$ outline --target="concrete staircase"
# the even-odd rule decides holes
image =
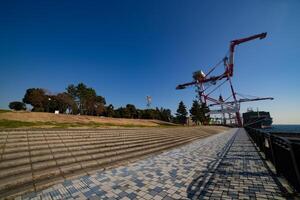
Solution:
[[[0,163],[0,198],[2,198],[27,192],[40,190],[62,181],[66,178],[86,174],[92,171],[101,169],[127,161],[158,152],[191,142],[197,139],[209,136],[226,129],[222,127],[202,127],[200,128],[168,128],[162,129],[158,128],[150,129],[119,129],[99,130],[95,129],[79,130],[30,130],[0,131],[1,158]]]

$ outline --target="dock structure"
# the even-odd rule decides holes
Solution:
[[[237,129],[233,129],[202,139],[197,140],[184,146],[156,155],[121,166],[115,168],[98,171],[75,179],[66,180],[62,183],[53,186],[41,191],[29,193],[18,197],[20,199],[156,199],[154,200],[163,199],[287,199],[284,195],[285,190],[280,183],[277,178],[270,170],[249,138],[245,130],[241,128]]]

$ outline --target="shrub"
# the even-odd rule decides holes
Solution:
[[[9,104],[9,108],[17,111],[22,110],[26,110],[26,106],[23,102],[13,101],[15,102],[10,102]]]

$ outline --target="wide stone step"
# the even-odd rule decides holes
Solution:
[[[153,153],[157,153],[170,148],[178,146],[215,133],[220,132],[210,128],[196,127],[198,128],[163,128],[143,129],[91,130],[44,130],[0,131],[0,198],[25,192],[36,191],[62,181],[66,178],[82,175],[106,168],[108,168],[135,160]]]
[[[5,162],[0,163],[1,168],[0,169],[0,178],[3,178],[7,176],[11,176],[16,174],[19,172],[25,172],[27,168],[28,171],[32,169],[27,167],[31,165],[33,170],[39,170],[62,164],[66,164],[74,162],[78,162],[83,160],[87,160],[91,158],[101,158],[106,156],[110,156],[116,154],[116,152],[130,150],[142,146],[154,144],[158,143],[162,143],[175,140],[172,138],[164,138],[164,140],[160,140],[156,139],[142,141],[130,143],[131,144],[126,144],[115,146],[103,148],[94,148],[93,151],[71,151],[62,153],[48,154],[41,156],[37,156],[25,158],[14,160],[9,160]],[[24,165],[26,167],[21,167]]]
[[[148,133],[131,133],[125,134],[127,133],[121,134],[122,133],[116,134],[106,134],[98,133],[94,133],[92,134],[72,135],[52,134],[30,134],[20,135],[8,134],[8,135],[4,137],[2,136],[1,140],[6,140],[7,143],[16,142],[25,142],[27,141],[26,137],[27,138],[31,141],[37,141],[46,139],[53,140],[62,140],[60,139],[67,140],[74,140],[94,138],[100,138],[98,137],[105,138],[111,138],[116,137],[121,138],[121,137],[140,136],[138,135],[143,136],[148,135]]]
[[[74,131],[59,131],[61,132],[53,131],[47,131],[49,132],[41,131],[29,131],[22,134],[17,134],[13,132],[9,131],[10,132],[1,132],[0,130],[0,140],[4,139],[10,141],[14,141],[18,139],[23,140],[28,137],[32,139],[33,140],[38,140],[39,138],[43,138],[45,137],[51,139],[51,138],[55,138],[58,136],[63,139],[76,139],[92,137],[98,137],[99,135],[102,137],[111,137],[118,136],[116,137],[135,135],[133,136],[145,134],[149,134],[149,128],[147,131],[139,130],[135,132],[131,130],[129,130],[121,132],[117,129],[116,132],[112,132],[110,129],[107,133],[103,131],[98,130],[90,132],[86,131],[87,132],[81,132],[76,130]],[[166,131],[171,131],[174,135],[177,131],[169,128],[169,129],[158,130],[156,129],[151,130],[151,135],[156,134],[166,134]]]
[[[75,137],[65,140],[58,136],[55,136],[55,139],[49,140],[49,138],[39,138],[33,137],[34,141],[29,137],[22,140],[24,141],[14,140],[10,142],[9,143],[9,139],[8,139],[3,147],[5,155],[0,158],[1,159],[7,155],[5,154],[16,153],[25,153],[23,152],[29,150],[36,151],[34,150],[42,151],[45,149],[52,148],[56,149],[57,148],[67,146],[71,147],[75,147],[80,145],[84,147],[84,146],[92,144],[97,144],[99,140],[103,143],[111,143],[117,141],[126,141],[140,138],[145,138],[145,139],[149,138],[149,133],[145,134],[133,134],[135,135],[121,137],[122,134],[115,135],[114,137],[109,136],[111,137],[106,138],[101,135],[96,137],[90,138],[75,138]],[[152,137],[155,137],[155,134],[152,134]],[[30,146],[29,148],[28,150],[28,146]],[[163,135],[167,136],[166,134]]]
[[[27,187],[31,185],[40,189],[47,186],[52,182],[51,179],[53,179],[55,183],[59,179],[63,179],[58,177],[69,176],[67,175],[73,174],[77,171],[81,171],[93,168],[98,168],[104,165],[112,163],[147,154],[152,153],[166,149],[193,141],[196,137],[192,137],[188,139],[181,139],[164,142],[142,146],[138,148],[127,149],[127,151],[122,151],[118,152],[114,155],[110,155],[99,159],[91,158],[88,157],[76,163],[66,164],[55,167],[49,168],[45,170],[38,170],[31,173],[24,173],[17,175],[8,177],[2,180],[0,184],[0,193],[12,193],[17,187],[18,191],[21,187]]]
[[[62,153],[67,152],[71,150],[76,151],[85,150],[87,151],[96,148],[111,147],[124,144],[131,144],[133,143],[147,140],[160,139],[166,138],[166,136],[151,136],[153,137],[143,138],[138,138],[138,137],[130,139],[126,139],[122,140],[122,139],[94,141],[93,143],[87,144],[82,146],[82,144],[81,143],[77,143],[67,144],[63,143],[50,145],[45,145],[33,146],[34,148],[33,149],[31,145],[30,147],[30,155],[33,156],[41,156],[46,155],[51,153]],[[0,161],[4,162],[9,160],[27,157],[29,156],[29,151],[28,147],[26,152],[24,148],[22,152],[15,150],[12,152],[6,148],[6,150],[2,156],[2,160]],[[0,170],[2,166],[0,163]],[[170,138],[170,136],[167,137]]]
[[[126,144],[131,144],[137,142],[149,140],[159,139],[163,139],[167,137],[159,136],[154,136],[152,137],[147,138],[139,139],[141,138],[136,138],[132,140],[129,139],[116,141],[116,140],[108,142],[109,141],[98,141],[98,142],[83,146],[80,145],[82,144],[76,144],[60,146],[57,145],[53,147],[49,147],[45,148],[37,149],[30,150],[30,154],[32,157],[35,156],[41,156],[46,155],[52,152],[53,153],[62,153],[70,151],[79,151],[84,150],[88,151],[93,149],[96,148],[111,147]],[[8,153],[4,153],[2,156],[2,166],[0,163],[0,169],[4,164],[5,166],[5,162],[10,160],[13,159],[23,158],[27,156],[28,158],[29,154],[29,150],[27,148],[27,151]],[[170,136],[167,138],[175,138],[174,136]]]
[[[94,143],[98,141],[103,141],[103,143],[110,143],[108,142],[127,140],[138,138],[144,138],[153,137],[156,135],[154,134],[150,136],[148,135],[140,135],[121,137],[107,137],[109,138],[102,137],[98,137],[83,139],[75,139],[77,138],[65,140],[58,137],[54,139],[51,140],[43,138],[36,138],[35,137],[36,141],[31,141],[29,138],[28,141],[22,142],[6,142],[5,147],[9,152],[20,152],[23,151],[16,147],[28,146],[29,145],[31,150],[32,149],[39,149],[46,148],[45,145],[53,145],[53,147],[60,147],[58,146],[62,144],[60,143],[70,144],[70,146],[75,145],[80,143],[82,145]]]

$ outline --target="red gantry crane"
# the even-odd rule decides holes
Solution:
[[[209,70],[207,74],[200,70],[193,73],[193,81],[188,83],[181,84],[176,87],[176,89],[184,89],[189,86],[196,86],[200,102],[207,105],[208,101],[210,102],[209,106],[220,106],[221,109],[217,110],[211,110],[209,114],[222,114],[225,119],[225,113],[229,113],[229,118],[231,118],[232,114],[235,114],[235,124],[240,127],[242,126],[242,122],[240,112],[240,103],[245,102],[251,101],[266,100],[274,100],[270,97],[262,98],[253,98],[251,99],[247,98],[241,99],[237,99],[237,94],[234,89],[232,84],[231,77],[233,76],[234,64],[234,55],[235,47],[240,44],[253,40],[258,39],[264,39],[268,33],[264,33],[258,34],[245,38],[230,41],[229,52],[229,59],[227,56],[213,67]],[[229,83],[230,91],[231,95],[224,101],[223,98],[220,94],[219,100],[211,97],[212,93],[226,83]],[[222,64],[224,64],[225,70],[222,74],[215,76],[210,75],[216,68]],[[228,101],[231,97],[233,101]]]

